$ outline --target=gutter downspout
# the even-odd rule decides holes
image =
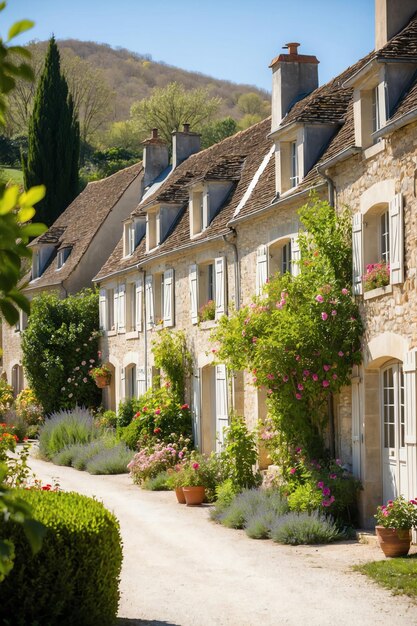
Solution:
[[[145,380],[145,386],[146,392],[148,389],[148,331],[147,322],[146,299],[145,283],[146,281],[146,270],[140,267],[136,267],[142,276],[143,282],[142,298],[143,298],[142,304],[143,316],[144,340],[144,358]]]
[[[235,288],[235,300],[236,310],[240,310],[240,304],[241,300],[240,295],[240,271],[238,253],[236,242],[237,238],[237,232],[232,226],[230,229],[230,234],[233,240],[228,240],[228,235],[222,235],[222,239],[227,245],[231,246],[233,250],[234,262]]]
[[[317,173],[327,182],[328,186],[328,201],[331,207],[335,208],[335,185],[333,180],[326,172],[323,166],[317,166],[316,169]]]

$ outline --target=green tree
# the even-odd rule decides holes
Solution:
[[[97,365],[99,328],[98,309],[98,295],[89,289],[74,296],[70,296],[61,301],[56,294],[42,294],[33,299],[28,324],[22,339],[23,361],[30,385],[47,413],[64,408],[71,408],[78,404],[89,407],[98,406],[101,397],[98,389],[88,373],[92,367]]]
[[[203,126],[201,130],[201,144],[203,149],[207,148],[221,141],[226,138],[235,134],[238,130],[238,125],[235,119],[229,116],[228,117],[218,120],[213,121]]]
[[[60,70],[60,56],[54,37],[50,41],[43,72],[37,89],[32,116],[29,125],[29,144],[27,157],[23,157],[22,161],[24,176],[25,188],[44,183],[47,189],[45,199],[39,204],[37,218],[50,226],[72,201],[78,192],[79,126],[75,116],[72,98],[69,96],[67,83]]]
[[[263,119],[269,115],[271,106],[269,100],[263,100],[260,95],[254,92],[247,92],[249,93],[242,94],[237,101],[237,105],[240,111],[245,115],[256,115]]]
[[[150,132],[152,128],[158,128],[160,135],[169,146],[171,142],[171,133],[182,129],[183,123],[188,123],[193,132],[199,132],[203,124],[211,120],[218,110],[222,100],[217,97],[210,97],[209,89],[199,88],[187,91],[181,83],[173,82],[162,88],[154,88],[151,97],[133,104],[131,108],[131,118],[139,133]]]

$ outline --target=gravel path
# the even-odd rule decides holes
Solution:
[[[174,494],[167,492],[146,492],[133,485],[128,475],[96,476],[32,459],[31,465],[37,476],[48,483],[56,476],[63,490],[72,490],[99,498],[119,518],[124,545],[124,556],[118,626],[282,626],[342,626],[417,625],[417,606],[404,597],[393,596],[361,575],[349,570],[352,564],[383,558],[377,546],[352,542],[335,545],[299,547],[280,546],[269,541],[257,541],[247,538],[243,531],[230,530],[209,522],[207,506],[191,508],[176,503]]]

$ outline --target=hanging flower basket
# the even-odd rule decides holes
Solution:
[[[90,370],[89,375],[93,378],[98,388],[104,388],[110,385],[112,374],[110,368],[105,365],[100,366]]]

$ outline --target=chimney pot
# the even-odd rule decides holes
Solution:
[[[152,139],[157,139],[158,137],[158,130],[157,128],[153,128],[152,131]]]
[[[188,123],[184,123],[183,128],[183,132],[185,133],[189,133],[190,128],[190,124]]]
[[[282,47],[285,49],[288,49],[290,55],[298,55],[298,48],[300,45],[300,43],[295,42],[291,42],[286,44]]]

